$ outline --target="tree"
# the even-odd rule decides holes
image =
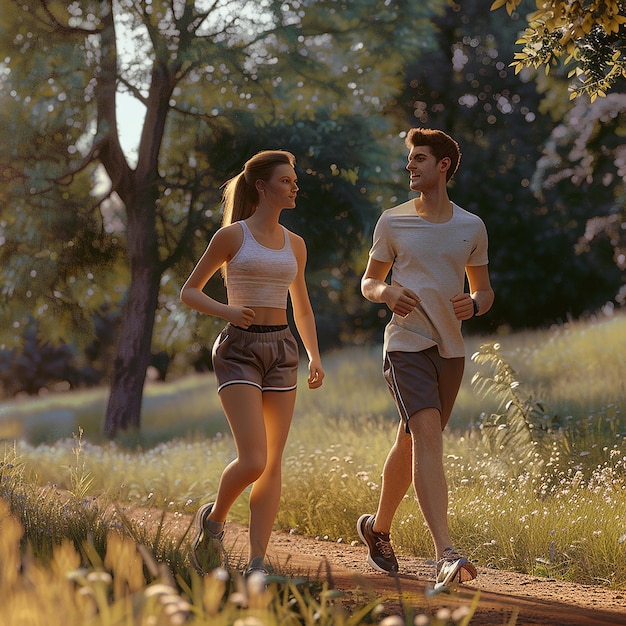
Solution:
[[[484,11],[480,6],[469,3],[453,3],[434,22],[438,46],[407,67],[407,86],[399,100],[400,111],[412,113],[407,123],[442,128],[459,140],[462,152],[461,166],[453,181],[452,196],[462,206],[485,219],[490,237],[490,264],[496,299],[489,315],[471,322],[470,329],[489,331],[499,326],[532,327],[549,324],[595,310],[613,297],[620,286],[620,278],[604,244],[584,255],[578,254],[587,219],[605,213],[606,207],[595,204],[591,194],[585,202],[576,202],[564,183],[543,199],[537,197],[533,182],[556,122],[544,107],[540,86],[525,71],[520,78],[507,64],[512,55],[519,16],[511,20],[503,13]],[[571,166],[566,160],[555,164],[552,174]],[[559,193],[573,201],[564,203],[559,198]],[[592,148],[601,152],[600,144],[594,143]],[[580,188],[576,197],[580,200],[584,191]],[[586,98],[577,102],[582,109]],[[586,285],[583,298],[580,285]],[[613,184],[619,179],[614,171]],[[557,108],[550,99],[550,109]],[[602,105],[603,99],[591,106]]]
[[[52,327],[51,310],[60,311],[88,332],[85,322],[99,304],[125,305],[114,361],[104,431],[112,438],[120,429],[139,428],[143,388],[158,307],[178,325],[183,317],[167,297],[176,291],[173,271],[205,237],[207,221],[213,227],[218,219],[218,185],[237,171],[245,157],[236,150],[278,126],[316,120],[321,112],[334,118],[357,114],[363,123],[400,89],[402,60],[416,40],[427,41],[429,19],[439,2],[357,0],[348,4],[333,0],[308,3],[267,0],[204,0],[78,0],[70,4],[59,0],[16,0],[4,7],[1,49],[6,82],[1,101],[10,107],[1,118],[11,146],[3,163],[4,196],[16,213],[0,226],[4,241],[20,242],[10,272],[2,270],[15,307]],[[142,130],[134,164],[124,152],[120,140],[120,93],[133,97],[143,106]],[[28,286],[32,255],[47,257],[47,280]],[[353,184],[359,173],[348,164],[334,163],[339,179]],[[79,214],[86,230],[72,233],[67,224]],[[39,225],[48,218],[51,228],[33,233],[32,214]],[[68,261],[68,273],[57,274],[61,256]],[[57,322],[57,335],[67,337],[68,327]],[[94,252],[111,265],[108,275]],[[333,225],[336,231],[349,219],[340,219]],[[3,259],[10,255],[6,243],[2,248]],[[19,237],[33,238],[25,246]],[[103,192],[102,171],[108,186]]]
[[[613,93],[591,104],[579,101],[554,129],[538,164],[533,180],[532,188],[544,207],[550,207],[551,218],[566,224],[576,220],[580,225],[574,250],[583,257],[587,266],[603,259],[604,272],[588,277],[572,268],[577,273],[576,287],[579,293],[583,291],[587,298],[595,296],[595,306],[602,306],[606,302],[598,298],[598,285],[604,282],[620,287],[615,299],[619,305],[626,304],[626,287],[624,271],[626,266],[626,149],[622,139],[626,130],[626,95]]]
[[[571,98],[587,93],[592,102],[599,96],[603,96],[626,76],[626,3],[620,0],[536,0],[536,10],[528,15],[526,29],[516,42],[522,45],[522,50],[516,53],[513,65],[517,72],[528,67],[536,69],[543,67],[547,73],[552,67],[563,63],[571,68],[568,76],[574,79]],[[529,3],[523,0],[495,0],[491,6],[491,11],[505,7],[510,16]]]

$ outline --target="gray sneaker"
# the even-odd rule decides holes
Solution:
[[[248,565],[245,571],[244,576],[246,578],[250,577],[252,574],[257,573],[267,577],[270,573],[270,567],[265,563],[263,557],[258,557],[253,558]]]
[[[466,558],[461,556],[452,548],[446,548],[443,553],[442,558],[436,562],[436,582],[434,589],[436,592],[453,590],[461,583],[469,582],[477,577],[477,571],[474,565]]]
[[[222,566],[224,562],[224,551],[222,543],[224,535],[224,530],[216,534],[211,532],[206,528],[208,516],[212,510],[214,503],[208,503],[201,506],[194,517],[193,524],[195,531],[191,544],[190,558],[193,565],[199,574],[205,574],[213,569]]]
[[[373,531],[373,526],[375,519],[374,515],[363,514],[357,521],[357,532],[362,542],[367,546],[368,550],[367,561],[370,566],[379,571],[394,574],[398,572],[398,562],[394,553],[393,547],[391,545],[389,533],[381,533]]]

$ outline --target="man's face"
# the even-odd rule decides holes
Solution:
[[[429,146],[415,146],[411,148],[408,157],[408,162],[406,168],[410,175],[410,189],[414,191],[423,191],[438,185],[442,170],[441,166],[443,160],[438,163]]]

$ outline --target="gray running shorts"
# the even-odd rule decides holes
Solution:
[[[213,365],[218,384],[218,392],[232,384],[246,384],[256,386],[262,391],[289,391],[296,390],[299,360],[298,344],[289,328],[267,332],[252,332],[228,324],[221,332],[213,345],[212,356]]]
[[[442,422],[447,423],[459,390],[463,375],[465,361],[464,357],[452,358],[442,358],[439,354],[437,346],[422,351],[412,352],[391,351],[385,355],[383,373],[400,415],[405,422],[407,434],[409,431],[408,422],[411,416],[424,408],[436,408],[442,416]]]

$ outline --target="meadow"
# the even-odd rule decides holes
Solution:
[[[626,430],[623,414],[626,403],[626,315],[617,315],[564,324],[550,329],[468,338],[467,372],[444,442],[450,501],[450,528],[459,548],[480,565],[618,589],[626,589]],[[78,565],[87,561],[95,571],[114,571],[103,559],[113,532],[100,513],[109,505],[150,507],[176,515],[192,512],[215,493],[220,472],[235,453],[218,402],[211,374],[148,386],[141,433],[110,444],[99,437],[105,393],[101,390],[6,402],[0,410],[0,434],[4,439],[4,458],[0,466],[1,494],[9,508],[0,517],[14,519],[24,533],[20,551],[39,563],[56,563],[58,550]],[[356,540],[355,521],[361,513],[376,510],[382,464],[395,433],[397,414],[382,379],[380,346],[348,348],[323,356],[327,376],[321,390],[309,391],[302,377],[295,418],[284,458],[284,488],[276,528],[347,543]],[[203,591],[185,562],[185,546],[142,536],[142,529],[127,527],[135,541],[149,545],[156,562],[166,562],[174,578],[165,585],[178,590],[173,597],[200,619],[228,583],[206,577]],[[414,497],[408,493],[396,516],[391,534],[398,553],[430,557],[433,549]],[[231,512],[233,521],[247,523],[247,497],[244,493]],[[340,617],[316,604],[318,615],[334,615],[328,623],[362,623],[354,616]],[[321,602],[319,594],[298,606],[299,623],[307,623],[303,606]],[[121,587],[146,591],[145,571],[139,582],[124,582]],[[151,584],[163,584],[164,571],[154,564]],[[285,597],[300,597],[292,585],[279,606],[287,610]],[[6,541],[0,546],[1,562],[13,562],[6,555]],[[372,621],[372,607],[364,607],[362,614]]]

